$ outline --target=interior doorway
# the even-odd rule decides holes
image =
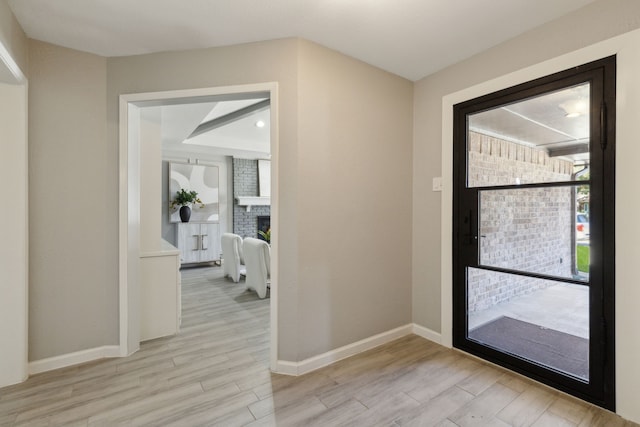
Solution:
[[[458,104],[454,106],[453,281],[453,342],[454,346],[610,409],[614,410],[614,227],[615,61],[614,57],[591,63]]]
[[[258,97],[269,98],[270,107],[271,185],[271,227],[272,231],[271,250],[272,266],[271,270],[270,327],[271,368],[274,369],[277,359],[277,291],[278,271],[277,267],[278,251],[277,239],[278,223],[278,209],[277,168],[278,162],[277,105],[277,83],[266,83],[262,84],[124,95],[120,96],[120,210],[120,354],[124,356],[135,352],[139,347],[139,323],[137,309],[139,305],[139,265],[141,227],[140,160],[141,150],[139,132],[140,108],[150,106],[167,106],[179,104],[217,102],[231,100],[254,99]]]

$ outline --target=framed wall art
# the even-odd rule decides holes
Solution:
[[[219,208],[219,170],[218,166],[169,162],[169,217],[171,223],[181,222],[179,214],[179,207],[172,206],[171,203],[176,198],[176,193],[182,189],[189,191],[196,191],[199,199],[201,200],[202,204],[197,203],[191,206],[192,210],[191,215],[190,222],[219,222],[220,215]]]

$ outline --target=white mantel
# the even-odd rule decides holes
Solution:
[[[237,204],[240,206],[245,206],[247,212],[250,212],[252,206],[270,206],[271,202],[270,201],[270,197],[243,196],[238,196],[240,197],[236,197]]]

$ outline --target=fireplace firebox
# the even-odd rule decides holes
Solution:
[[[270,216],[258,216],[257,219],[257,231],[261,231],[266,233],[270,228]],[[264,240],[265,240],[263,236],[258,233],[257,238]]]

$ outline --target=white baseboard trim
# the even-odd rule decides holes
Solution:
[[[76,352],[30,362],[28,368],[30,375],[41,373],[78,364],[111,357],[121,357],[120,352],[120,346],[116,345],[112,345],[83,350]]]
[[[414,323],[413,325],[412,331],[414,334],[436,343],[442,345],[442,338],[441,333],[436,332],[429,329],[425,327],[418,325]]]
[[[346,358],[382,345],[412,333],[413,327],[412,323],[386,332],[381,333],[365,339],[313,357],[304,360],[300,362],[293,362],[278,360],[276,364],[276,373],[295,376],[302,375],[326,366]]]
[[[298,376],[298,368],[299,364],[295,362],[284,361],[279,359],[276,363],[276,368],[272,371],[278,374],[293,376]]]

